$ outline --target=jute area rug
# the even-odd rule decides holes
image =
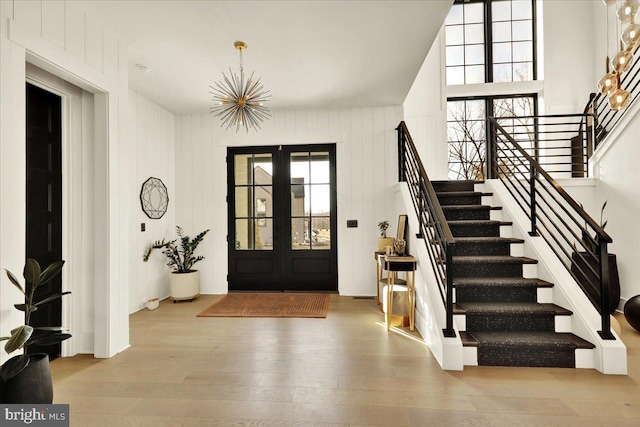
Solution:
[[[330,295],[326,294],[284,293],[230,293],[197,315],[199,317],[287,317],[310,318],[327,318]]]

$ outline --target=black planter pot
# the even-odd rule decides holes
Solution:
[[[36,353],[29,355],[30,360],[28,365],[19,374],[5,382],[0,382],[0,402],[7,404],[51,404],[53,400],[53,388],[48,355],[44,353]]]
[[[590,271],[589,266],[596,271],[598,271],[598,266],[593,258],[586,252],[573,252],[572,257],[571,271],[575,276],[578,283],[588,297],[596,307],[600,308],[600,285],[595,275]],[[618,306],[620,298],[620,284],[617,266],[617,259],[615,254],[608,254],[609,284],[609,306],[608,310],[609,314],[613,314]]]

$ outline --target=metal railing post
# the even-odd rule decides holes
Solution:
[[[497,174],[494,165],[494,151],[496,135],[494,127],[492,121],[488,118],[488,136],[486,142],[486,161],[487,179],[493,179],[497,178]]]
[[[453,326],[453,256],[454,246],[448,244],[445,246],[446,250],[446,326],[443,330],[444,337],[455,337],[456,335]]]
[[[404,129],[401,123],[397,128],[398,134],[398,164],[399,182],[406,182],[405,159],[405,149],[404,139],[405,141],[404,133]]]
[[[609,340],[614,340],[615,338],[611,332],[610,315],[609,310],[610,300],[609,291],[610,293],[609,267],[607,246],[607,242],[603,240],[598,236],[600,263],[600,286],[601,324],[602,330],[598,332],[602,339]]]
[[[531,229],[528,235],[534,236],[538,236],[537,228],[536,195],[536,171],[534,165],[530,160],[529,170],[530,192],[530,209]]]

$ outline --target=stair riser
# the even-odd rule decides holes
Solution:
[[[542,350],[527,348],[513,348],[491,347],[489,348],[478,348],[477,361],[479,366],[508,366],[531,367],[547,367],[570,368],[575,368],[575,350],[560,350],[554,349]]]
[[[454,192],[463,191],[474,191],[475,185],[475,181],[432,181],[433,188],[437,192],[445,192],[456,191]]]
[[[522,277],[523,271],[522,264],[518,263],[492,263],[488,262],[476,263],[463,263],[459,264],[454,261],[453,270],[453,278],[462,277]]]
[[[446,196],[440,195],[438,198],[439,202],[442,206],[453,205],[481,205],[482,195],[464,195]]]
[[[452,233],[454,237],[500,237],[500,226],[497,222],[493,224],[478,225],[472,224],[449,224]]]
[[[490,209],[489,207],[478,209],[449,209],[448,210],[446,206],[442,208],[446,219],[451,221],[452,220],[490,220]]]
[[[460,303],[465,302],[537,302],[537,288],[534,286],[480,286],[474,286],[456,287],[456,302]]]
[[[511,255],[511,244],[508,242],[468,242],[456,241],[455,248],[455,254],[458,256],[489,255]]]
[[[467,313],[466,318],[466,330],[471,331],[554,331],[555,325],[555,315],[551,314],[547,315],[539,315],[535,316],[529,315],[493,315],[471,314]]]

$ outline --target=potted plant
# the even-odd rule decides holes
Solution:
[[[380,236],[378,239],[378,252],[385,252],[388,245],[389,246],[393,246],[395,238],[386,238],[386,232],[389,226],[389,220],[385,220],[378,223],[378,225],[380,232]]]
[[[597,243],[597,236],[591,237],[583,230],[581,241],[586,251],[578,251],[574,244],[574,251],[572,255],[571,271],[582,289],[595,306],[600,308],[600,283],[597,277],[591,270],[598,272],[599,268],[600,247]],[[620,286],[616,255],[609,253],[608,258],[609,282],[609,305],[608,310],[609,314],[613,314],[618,307],[620,296]],[[600,226],[603,230],[608,222],[603,220],[607,201],[605,201],[601,207],[600,216]]]
[[[205,236],[210,230],[208,229],[200,233],[192,239],[184,233],[181,227],[177,225],[176,232],[179,238],[169,241],[162,240],[154,242],[151,246],[148,247],[143,257],[143,261],[147,262],[151,254],[154,249],[162,249],[168,260],[167,264],[172,270],[170,277],[170,296],[174,303],[180,300],[187,300],[191,301],[199,295],[199,271],[194,269],[193,266],[204,258],[203,256],[194,256],[195,250]]]
[[[9,337],[0,337],[0,341],[6,341],[4,348],[8,355],[19,349],[24,349],[24,354],[15,356],[6,361],[0,368],[0,402],[5,403],[51,404],[53,399],[53,388],[49,366],[49,356],[45,353],[30,354],[28,350],[31,345],[50,345],[57,344],[71,337],[62,326],[35,327],[31,325],[31,314],[40,307],[70,293],[69,291],[54,294],[39,301],[35,300],[36,291],[41,286],[47,283],[59,274],[65,261],[58,261],[51,264],[43,272],[37,260],[29,258],[23,270],[23,276],[27,285],[23,288],[14,274],[5,269],[10,282],[23,294],[25,299],[24,303],[14,305],[17,309],[25,313],[25,320],[24,324],[13,329]]]

